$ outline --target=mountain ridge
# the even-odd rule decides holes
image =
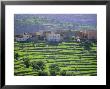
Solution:
[[[78,29],[76,30],[85,29],[95,29],[96,31],[97,23],[97,15],[95,14],[15,14],[14,17],[14,33],[17,34],[21,34],[25,32],[32,32],[32,33],[37,31],[44,30],[59,30],[57,29],[62,30],[74,30]]]

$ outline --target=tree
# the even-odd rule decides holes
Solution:
[[[89,41],[85,41],[84,44],[84,49],[86,50],[90,50],[92,45],[93,44]]]
[[[58,74],[54,71],[56,70],[50,70],[49,73],[50,71],[50,75],[55,76]]]
[[[35,49],[36,47],[36,45],[33,41],[32,44]]]
[[[19,54],[18,53],[14,53],[14,59],[18,60],[19,58]]]
[[[60,70],[59,66],[56,64],[51,64],[49,67],[50,75],[55,76],[59,74]]]
[[[60,75],[65,76],[66,76],[66,70],[62,70],[60,73]]]
[[[24,66],[25,64],[26,68],[29,68],[30,64],[30,62],[28,58],[26,59],[25,57],[23,60],[24,62]]]
[[[38,72],[39,77],[40,76],[48,76],[48,72],[40,70]]]
[[[45,63],[42,61],[35,61],[31,63],[33,64],[32,65],[33,69],[42,70],[46,69],[45,68]]]
[[[72,36],[72,41],[76,40],[75,39],[75,36]]]

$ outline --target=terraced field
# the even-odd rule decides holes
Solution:
[[[54,45],[48,44],[44,42],[34,43],[31,42],[27,43],[21,43],[15,42],[15,47],[14,52],[18,54],[19,55],[18,59],[15,59],[14,62],[14,75],[19,76],[39,76],[39,73],[37,69],[33,69],[33,65],[32,67],[31,64],[36,62],[37,61],[43,61],[45,64],[45,68],[43,70],[46,74],[46,76],[51,76],[50,69],[51,71],[50,67],[52,64],[56,64],[59,70],[56,75],[57,76],[96,76],[97,74],[97,62],[96,43],[92,43],[92,45],[88,48],[90,49],[85,49],[86,46],[82,45],[81,43],[73,42],[63,42],[56,45]],[[24,64],[24,59],[27,60],[28,58],[29,62],[29,67],[26,67],[25,62]]]

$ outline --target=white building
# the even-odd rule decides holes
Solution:
[[[51,33],[49,34],[48,34],[46,38],[47,38],[47,41],[58,42],[62,39],[61,38],[60,34]]]
[[[18,41],[22,42],[27,40],[31,37],[33,37],[31,35],[27,34],[22,34],[24,35],[19,35],[21,36],[16,37],[16,41]]]
[[[77,36],[76,39],[77,42],[80,42],[80,37]]]

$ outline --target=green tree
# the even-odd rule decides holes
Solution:
[[[84,42],[84,49],[86,50],[90,50],[92,45],[93,44],[89,41],[85,41],[87,42]]]
[[[48,76],[48,72],[40,70],[38,72],[39,77],[40,76]]]
[[[59,74],[60,70],[59,66],[56,64],[51,64],[49,67],[49,69],[50,75],[55,76]]]
[[[62,70],[60,73],[60,75],[65,76],[66,76],[66,70]]]
[[[42,70],[46,69],[45,68],[45,62],[41,61],[34,61],[36,62],[32,62],[32,65],[33,69]]]
[[[15,52],[14,55],[14,59],[18,60],[19,58],[19,54]]]
[[[23,60],[24,62],[24,66],[25,64],[26,68],[29,68],[30,64],[30,60],[28,58],[24,58]]]

